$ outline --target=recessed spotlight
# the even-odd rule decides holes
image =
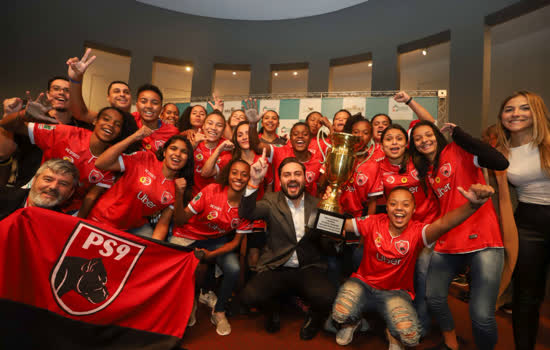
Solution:
[[[191,67],[190,66],[186,66],[185,69],[188,73],[189,72],[191,71]]]
[[[232,72],[232,75],[236,75],[237,73],[236,72]]]
[[[422,55],[426,56],[427,54],[427,50],[425,49],[423,50],[422,51]]]
[[[294,71],[293,74],[295,76],[299,75],[298,74],[298,72]]]
[[[368,65],[368,67],[372,67],[372,62],[369,62]]]
[[[278,76],[278,73],[276,72],[275,71],[274,76]]]

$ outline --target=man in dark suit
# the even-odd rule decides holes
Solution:
[[[322,259],[318,238],[305,227],[319,200],[305,192],[305,166],[295,158],[286,158],[281,164],[278,170],[282,191],[267,193],[262,200],[256,202],[257,189],[267,170],[265,155],[251,167],[251,175],[246,192],[241,201],[239,216],[251,220],[263,219],[267,224],[266,244],[257,263],[257,273],[246,286],[241,295],[242,302],[247,305],[263,307],[268,313],[274,310],[273,298],[281,294],[291,292],[303,297],[311,307],[300,333],[300,337],[305,340],[313,338],[321,327],[329,312],[336,294],[335,288],[327,278],[326,264]],[[279,324],[268,316],[265,329],[273,333],[279,329]]]
[[[0,187],[0,203],[2,203],[0,210],[0,221],[18,209],[26,207],[36,206],[42,208],[60,211],[60,206],[66,202],[73,194],[78,184],[79,178],[79,174],[77,169],[74,164],[66,160],[56,159],[52,159],[43,163],[37,171],[30,189],[26,189],[9,187],[4,186]]]

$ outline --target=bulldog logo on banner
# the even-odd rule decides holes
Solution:
[[[100,229],[80,221],[68,239],[62,252],[50,274],[50,284],[55,300],[62,309],[70,314],[79,316],[92,314],[104,309],[115,300],[120,293],[131,274],[134,267],[145,249],[145,245],[137,243]]]

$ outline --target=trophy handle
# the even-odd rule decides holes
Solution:
[[[317,139],[316,139],[318,146],[319,150],[321,153],[323,157],[322,161],[319,162],[323,165],[326,161],[326,157],[328,153],[329,148],[333,147],[332,146],[332,145],[326,142],[325,139],[324,132],[322,132],[322,128],[319,128],[317,135]],[[327,147],[326,153],[323,152],[320,141],[322,139],[323,142]]]

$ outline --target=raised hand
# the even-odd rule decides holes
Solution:
[[[221,143],[219,147],[221,152],[226,151],[232,151],[234,149],[234,145],[230,140],[226,140],[222,143]]]
[[[208,103],[212,108],[214,110],[218,110],[223,113],[224,107],[224,101],[216,96],[214,93],[212,96],[214,101],[214,105],[212,102],[208,101]]]
[[[56,124],[59,123],[56,119],[48,115],[48,112],[52,109],[51,105],[47,105],[47,100],[45,100],[45,93],[40,93],[36,100],[32,100],[29,92],[27,90],[27,96],[28,100],[27,105],[25,112],[25,121],[37,121]]]
[[[402,103],[406,103],[410,98],[410,96],[404,91],[400,91],[394,96],[394,100],[397,102]]]
[[[88,57],[91,52],[91,48],[88,48],[80,60],[76,57],[68,59],[66,63],[68,67],[68,75],[70,79],[77,81],[82,81],[83,76],[87,69],[95,60],[97,56]]]
[[[267,172],[268,168],[268,162],[266,158],[266,150],[264,147],[262,154],[262,155],[256,162],[251,165],[250,176],[250,180],[252,184],[256,186],[259,185],[265,176]]]
[[[244,108],[246,117],[250,123],[256,123],[260,120],[260,116],[258,112],[258,101],[255,99],[250,98],[243,100],[242,104]]]
[[[182,177],[180,178],[175,179],[175,188],[179,193],[183,194],[186,188],[187,184],[187,182],[185,178]]]
[[[468,190],[468,191],[464,190],[461,186],[457,187],[457,190],[469,201],[471,206],[475,208],[479,208],[480,207],[491,198],[495,191],[492,187],[488,185],[478,184],[472,184]]]
[[[9,98],[4,100],[3,102],[4,114],[10,114],[18,112],[22,109],[23,105],[23,100],[20,98],[15,97],[13,98]]]
[[[140,141],[149,136],[153,134],[154,131],[152,130],[148,127],[144,125],[133,134],[135,141]]]
[[[456,126],[456,124],[450,123],[446,123],[441,127],[440,131],[443,133],[449,131],[451,134]]]

